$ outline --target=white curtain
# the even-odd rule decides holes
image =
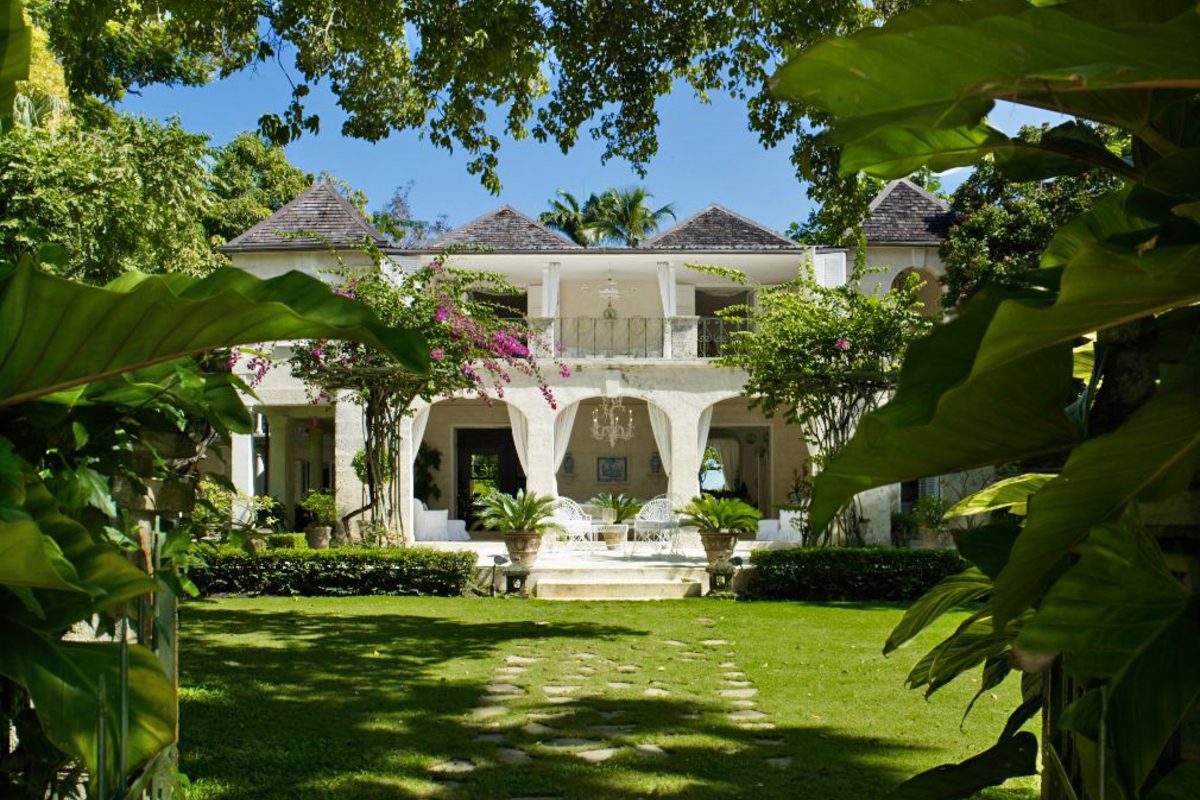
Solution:
[[[528,429],[526,419],[523,413],[512,404],[506,404],[509,415],[511,430],[518,459],[524,473],[529,475],[528,460]]]
[[[676,268],[666,263],[659,263],[658,268],[658,278],[664,317],[673,317],[677,316]]]
[[[574,424],[579,407],[579,401],[562,408],[555,420],[554,431],[554,466],[556,474],[562,465],[569,445]]]
[[[411,457],[414,463],[417,456],[418,451],[423,440],[430,416],[432,406],[426,406],[415,413],[412,419],[411,434]]]
[[[701,413],[698,424],[698,443],[699,459],[702,464],[708,443],[708,437],[711,426],[711,422],[714,408],[710,406]]]
[[[737,488],[740,476],[740,466],[741,444],[738,439],[730,437],[719,437],[710,440],[708,444],[716,450],[722,466],[726,489],[733,490]]]
[[[671,429],[668,414],[652,403],[648,403],[647,406],[652,430],[658,452],[665,474],[671,476]]]
[[[543,269],[542,302],[542,318],[556,318],[558,314],[560,281],[561,273],[559,263],[552,263]]]

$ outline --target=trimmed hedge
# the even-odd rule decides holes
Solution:
[[[266,543],[268,548],[273,550],[278,549],[306,549],[308,546],[305,534],[301,533],[277,533],[266,536]]]
[[[754,551],[750,557],[754,570],[748,571],[745,595],[750,598],[817,601],[845,600],[868,601],[909,601],[917,599],[941,579],[964,570],[970,565],[952,550],[860,548],[827,548],[798,547],[783,549]]]
[[[475,574],[476,553],[470,552],[451,552],[420,548],[386,549],[343,548],[315,550],[308,549],[274,550],[258,555],[220,553],[208,558],[205,566],[194,571],[193,579],[203,595],[225,594],[300,596],[413,595],[457,596],[464,594]]]

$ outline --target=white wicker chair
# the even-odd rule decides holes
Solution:
[[[678,522],[670,499],[663,494],[646,502],[634,518],[633,535],[634,545],[641,542],[651,543],[658,549],[674,548],[674,538],[678,528]]]
[[[583,510],[579,503],[567,497],[559,497],[554,501],[552,515],[553,521],[561,527],[565,535],[565,541],[568,547],[581,544],[588,544],[595,540],[592,521],[591,517]]]

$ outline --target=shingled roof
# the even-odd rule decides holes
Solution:
[[[227,252],[262,250],[292,250],[326,248],[347,249],[359,247],[368,239],[381,248],[390,245],[387,239],[370,225],[356,209],[328,182],[322,180],[263,220],[219,248]]]
[[[946,237],[955,215],[946,202],[906,179],[890,182],[875,198],[870,205],[868,218],[862,228],[868,242],[874,244],[939,245]]]
[[[803,246],[784,236],[717,204],[712,204],[680,222],[669,229],[642,243],[642,249],[665,250],[717,251],[722,250],[804,250]]]
[[[440,250],[455,245],[486,247],[498,252],[584,250],[580,245],[553,231],[532,218],[507,205],[504,205],[459,227],[432,241],[423,243],[414,249],[426,252]]]

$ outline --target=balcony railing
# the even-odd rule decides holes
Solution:
[[[711,317],[684,316],[665,318],[634,317],[610,319],[600,317],[534,318],[527,321],[538,334],[537,350],[541,356],[557,355],[568,358],[597,359],[682,359],[713,358],[722,355],[734,332],[747,329],[746,323]]]

